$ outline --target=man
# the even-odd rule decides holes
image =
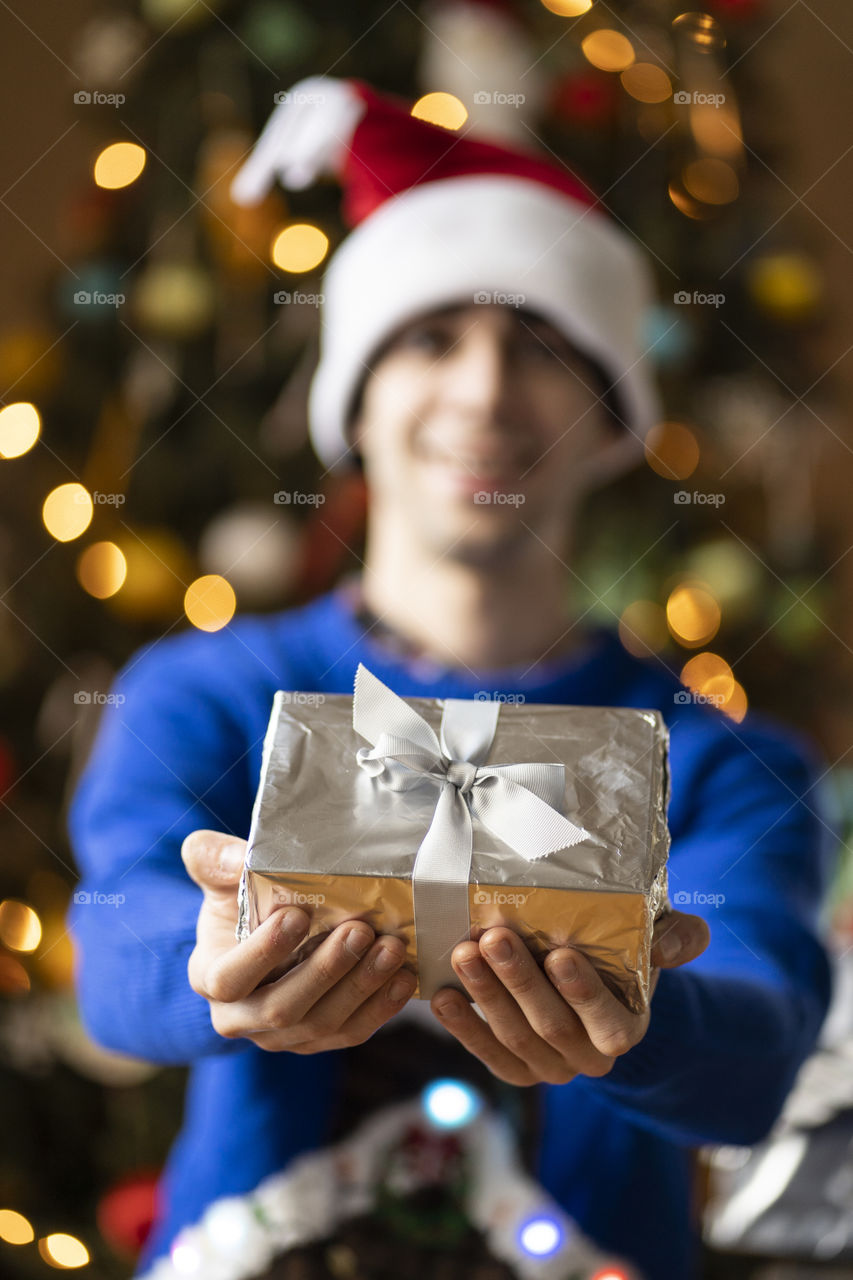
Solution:
[[[402,944],[359,923],[342,924],[296,970],[274,977],[305,933],[307,918],[296,906],[279,910],[238,946],[234,941],[237,888],[271,700],[276,687],[347,694],[359,660],[400,695],[471,697],[483,689],[523,694],[528,701],[659,707],[671,728],[671,885],[699,905],[697,915],[671,911],[655,928],[653,999],[646,1015],[628,1014],[582,954],[565,947],[550,954],[542,971],[510,929],[495,929],[454,949],[452,966],[483,1016],[450,987],[433,996],[428,1017],[502,1080],[540,1089],[544,1128],[536,1172],[591,1237],[638,1263],[649,1280],[695,1275],[689,1183],[689,1148],[704,1143],[753,1143],[767,1132],[817,1035],[828,1001],[828,969],[816,924],[829,841],[813,791],[819,765],[800,740],[752,715],[739,727],[714,710],[679,699],[680,684],[664,665],[631,658],[611,630],[585,625],[565,597],[583,494],[627,465],[658,410],[636,323],[648,294],[644,265],[631,241],[603,218],[579,183],[539,159],[443,132],[360,84],[320,80],[274,114],[235,190],[254,199],[276,171],[293,186],[331,164],[344,183],[353,229],[326,270],[323,346],[309,406],[312,440],[328,467],[362,464],[370,498],[363,572],[305,607],[266,617],[244,616],[214,635],[188,633],[149,645],[126,664],[71,808],[71,832],[87,888],[126,894],[126,906],[105,922],[80,907],[73,916],[82,1014],[96,1037],[114,1048],[158,1061],[192,1063],[186,1117],[163,1183],[164,1211],[139,1265],[152,1261],[216,1196],[247,1191],[298,1153],[321,1145],[345,1054],[411,1007]]]

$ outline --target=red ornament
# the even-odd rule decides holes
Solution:
[[[102,1196],[97,1206],[97,1223],[104,1240],[118,1252],[136,1256],[150,1233],[158,1211],[157,1182],[159,1174],[154,1171],[139,1171],[123,1178]]]
[[[554,115],[584,125],[595,126],[607,123],[615,117],[618,108],[619,94],[618,81],[613,76],[595,71],[583,71],[566,77],[552,89],[549,109]]]

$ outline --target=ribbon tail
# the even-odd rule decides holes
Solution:
[[[419,998],[429,999],[443,986],[461,987],[450,962],[451,952],[458,942],[466,940],[470,933],[468,894],[473,845],[473,828],[467,805],[455,786],[447,782],[442,788],[431,824],[417,853],[412,874],[412,883],[418,971]]]
[[[528,861],[535,861],[547,855],[592,838],[585,829],[573,823],[528,789],[504,775],[500,776],[496,773],[484,777],[471,791],[471,812],[488,830],[509,845]]]

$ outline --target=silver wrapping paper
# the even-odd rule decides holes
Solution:
[[[476,939],[491,925],[514,927],[540,962],[554,946],[575,945],[595,964],[605,982],[631,1011],[647,1008],[653,923],[667,905],[666,863],[669,847],[666,813],[669,795],[668,731],[658,710],[521,703],[502,704],[488,763],[561,762],[565,767],[566,787],[562,814],[588,831],[592,838],[530,863],[475,820],[469,893],[470,937]],[[340,922],[359,917],[378,932],[398,935],[407,947],[405,966],[418,975],[411,879],[414,858],[433,817],[440,788],[427,782],[405,792],[390,792],[357,766],[356,751],[367,744],[352,727],[352,696],[279,691],[274,698],[239,894],[238,938],[244,938],[283,903],[296,903],[309,914],[312,927],[291,963],[302,961]],[[439,733],[443,707],[442,699],[410,698],[407,702]],[[417,989],[415,995],[424,1000],[434,994]]]

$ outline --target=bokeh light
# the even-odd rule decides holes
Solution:
[[[475,1090],[464,1082],[450,1079],[441,1079],[433,1082],[424,1089],[422,1096],[422,1104],[424,1111],[431,1122],[441,1128],[458,1128],[470,1122],[479,1111],[481,1104],[479,1096]]]
[[[636,60],[634,50],[629,39],[618,31],[604,28],[591,33],[582,40],[581,47],[586,58],[594,66],[603,71],[622,72]]]
[[[529,1256],[540,1258],[548,1257],[557,1252],[563,1243],[564,1233],[559,1222],[550,1215],[537,1215],[524,1222],[518,1231],[518,1239],[521,1249]]]
[[[725,659],[713,652],[705,651],[695,655],[689,659],[682,669],[680,679],[685,686],[695,692],[711,698],[721,705],[732,696],[736,682],[731,667]]]
[[[629,604],[623,611],[618,624],[619,638],[624,648],[633,655],[641,658],[660,653],[670,641],[665,609],[656,602],[640,599]]]
[[[685,647],[701,647],[716,635],[721,621],[721,612],[717,602],[706,586],[696,583],[683,583],[673,589],[666,602],[667,623],[674,638]]]
[[[676,421],[666,421],[656,425],[649,431],[644,444],[645,459],[650,468],[665,479],[681,480],[690,476],[697,467],[700,457],[700,447],[694,432],[688,427]]]
[[[39,436],[41,427],[40,417],[37,409],[32,403],[23,401],[10,404],[0,410],[0,457],[9,459],[23,455],[32,448]]]
[[[219,630],[231,620],[236,609],[236,596],[233,588],[223,576],[215,574],[201,576],[193,581],[187,589],[184,598],[184,609],[187,617],[191,624],[201,630],[212,632]]]
[[[633,64],[623,71],[620,78],[623,86],[627,93],[638,101],[650,104],[662,103],[672,95],[672,83],[666,72],[660,67],[652,63],[643,62]]]
[[[593,0],[541,0],[544,7],[559,16],[572,17],[579,16],[591,10]]]
[[[273,263],[282,270],[297,273],[312,270],[325,258],[329,247],[329,239],[321,229],[309,223],[297,223],[284,228],[276,236],[271,247],[271,255]]]
[[[468,118],[468,112],[461,100],[454,95],[446,92],[431,92],[418,99],[411,108],[411,116],[451,130],[458,130]]]
[[[730,203],[736,199],[739,193],[739,182],[734,169],[726,161],[713,157],[703,157],[687,163],[682,172],[682,180],[687,193],[704,204],[715,206]]]
[[[59,486],[50,492],[44,502],[42,510],[42,518],[47,531],[58,541],[65,542],[77,538],[88,528],[93,516],[93,501],[88,491],[82,484],[71,482]]]
[[[53,1233],[40,1239],[38,1243],[39,1251],[44,1261],[51,1265],[60,1269],[75,1269],[85,1265],[89,1262],[89,1253],[84,1244],[78,1238],[66,1233]]]
[[[10,950],[25,953],[33,952],[38,947],[42,934],[41,923],[35,910],[25,903],[15,899],[6,899],[0,905],[0,942]]]
[[[110,145],[100,152],[94,164],[94,179],[98,186],[107,189],[118,189],[129,185],[139,177],[145,167],[146,155],[144,148],[135,143],[127,142],[119,142]]]
[[[4,1208],[0,1210],[0,1238],[8,1244],[19,1245],[28,1244],[34,1239],[35,1233],[28,1219],[21,1214],[13,1210]]]
[[[672,22],[673,29],[692,44],[699,52],[710,53],[725,47],[726,41],[722,27],[709,13],[691,11],[678,15]]]
[[[105,599],[115,594],[124,583],[127,573],[127,562],[123,553],[117,545],[110,541],[101,541],[88,546],[78,557],[76,568],[77,579],[85,591],[92,596],[99,599]]]

